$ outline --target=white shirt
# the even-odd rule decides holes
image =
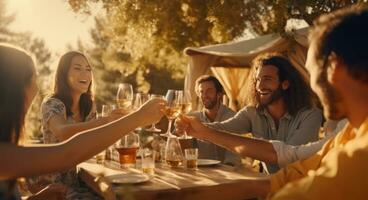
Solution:
[[[318,141],[309,143],[304,145],[295,146],[287,144],[281,141],[275,140],[270,140],[277,154],[278,162],[279,167],[281,168],[295,161],[305,159],[309,157],[319,151],[328,140],[333,137],[344,127],[348,120],[345,119],[340,121],[327,121],[325,124],[325,129],[326,137]]]

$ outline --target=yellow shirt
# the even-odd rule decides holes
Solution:
[[[318,153],[307,159],[295,162],[282,169],[271,177],[271,193],[270,197],[273,199],[328,199],[368,199],[368,120],[367,118],[357,131],[349,124],[333,139],[328,141]]]

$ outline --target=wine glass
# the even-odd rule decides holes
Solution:
[[[141,103],[142,105],[150,99],[150,98],[149,94],[144,93],[140,93],[141,95]]]
[[[161,133],[161,129],[156,128],[154,123],[153,125],[152,123],[152,126],[150,128],[146,129],[146,131],[159,133],[160,131]],[[148,96],[150,96],[150,99],[164,99],[163,95],[152,94]]]
[[[134,99],[132,105],[132,109],[134,110],[138,110],[142,104],[141,93],[137,93],[134,95]]]
[[[177,167],[183,163],[184,157],[182,153],[182,150],[179,141],[177,137],[168,137],[167,140],[165,150],[165,160],[166,162],[169,166],[174,168]]]
[[[185,91],[180,90],[179,92],[178,90],[178,100],[180,107],[180,113],[183,114],[187,114],[192,110],[191,97],[189,91]],[[178,138],[180,139],[192,139],[192,137],[187,135],[186,131],[185,130],[183,135]]]
[[[134,94],[134,99],[132,104],[132,108],[133,110],[137,110],[141,107],[142,103],[141,93],[138,93]],[[143,130],[142,129],[141,127],[138,127],[134,130],[139,131]]]
[[[162,136],[171,137],[176,137],[171,132],[172,122],[180,113],[179,114],[180,109],[178,99],[178,92],[175,90],[168,90],[165,99],[166,97],[167,104],[164,111],[165,116],[167,117],[169,121],[168,126],[167,132],[164,134],[162,134]]]
[[[140,93],[136,93],[134,96],[133,104],[132,105],[132,109],[134,110],[138,110],[145,102],[149,100],[149,98],[148,94]],[[143,128],[140,127],[136,128],[136,131],[141,131],[142,129]]]
[[[133,89],[131,84],[125,83],[120,83],[119,86],[116,97],[117,102],[118,106],[118,108],[126,109],[130,109],[132,104],[133,96]]]
[[[102,105],[101,115],[102,117],[106,117],[110,115],[111,111],[112,111],[110,106],[108,105]]]
[[[132,106],[133,110],[138,110],[143,104],[149,100],[149,96],[148,94],[140,93],[136,93],[134,96],[134,98]]]

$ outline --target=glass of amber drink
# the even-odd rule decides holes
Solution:
[[[156,152],[153,149],[145,148],[141,151],[142,165],[142,172],[148,175],[154,175],[155,161],[155,156]]]
[[[139,136],[133,132],[131,132],[123,137],[120,141],[115,147],[118,152],[119,152],[119,156],[120,166],[123,168],[131,167],[135,167],[136,163],[136,154],[140,144],[139,140]]]
[[[197,170],[198,162],[198,149],[196,148],[187,148],[189,149],[185,149],[185,161],[186,165],[185,165],[187,169],[196,170]]]
[[[168,165],[172,168],[176,168],[182,165],[182,161],[184,160],[184,156],[183,156],[180,144],[178,138],[175,136],[169,136],[167,139],[166,143],[165,152],[165,160]]]

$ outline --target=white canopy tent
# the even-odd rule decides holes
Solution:
[[[195,85],[195,80],[200,76],[206,74],[212,74],[217,77],[223,86],[229,99],[229,106],[234,110],[238,110],[244,106],[244,101],[246,93],[246,81],[248,77],[251,61],[259,54],[267,52],[279,52],[285,55],[290,59],[292,63],[303,75],[306,79],[310,78],[304,66],[306,58],[308,43],[307,34],[308,36],[308,28],[304,28],[286,34],[282,36],[279,34],[270,34],[253,39],[215,45],[206,46],[197,48],[189,47],[184,50],[184,54],[190,57],[187,69],[187,73],[185,79],[185,89],[190,89],[192,97],[196,96],[194,89]],[[197,98],[193,98],[193,108],[197,108]]]

